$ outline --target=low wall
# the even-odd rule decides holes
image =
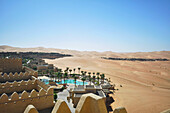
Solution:
[[[73,106],[76,107],[80,99],[80,97],[74,97],[72,100]]]
[[[29,75],[33,76],[37,78],[38,76],[38,72],[33,70],[34,69],[32,69],[28,67],[24,66],[23,69],[24,71],[30,73]]]
[[[5,73],[14,72],[21,72],[22,70],[22,59],[20,58],[0,58],[0,65],[1,71]]]
[[[0,81],[1,83],[9,81],[10,82],[16,81],[25,80],[31,79],[31,76],[33,76],[37,75],[37,72],[32,73],[34,72],[27,73],[29,72],[22,73],[21,71],[18,75],[17,71],[16,73],[12,74],[13,73],[9,73],[9,75],[6,73],[5,73],[2,75],[0,75]]]
[[[85,94],[81,96],[80,101],[75,109],[75,113],[107,113],[107,111],[106,106],[104,101],[101,97],[91,93],[87,94]],[[65,101],[61,100],[57,100],[57,101],[51,113],[71,113],[71,111],[69,107],[68,106]],[[33,113],[34,110],[34,113],[38,113],[38,112],[34,106],[30,105],[25,109],[24,113]],[[128,113],[125,110],[123,111],[122,108],[118,109],[120,111],[113,112],[116,113]],[[121,111],[122,111],[124,112],[118,112]]]
[[[36,81],[37,85],[36,89],[39,90],[42,88],[43,89],[47,91],[50,86],[51,85],[44,84],[46,83],[39,81],[41,80],[38,80]]]
[[[7,93],[7,94],[10,93],[16,92],[20,92],[25,91],[23,90],[29,91],[33,89],[37,89],[36,88],[37,85],[36,80],[32,80],[24,81],[22,80],[21,82],[17,82],[15,81],[12,83],[7,82],[3,84],[0,84],[0,94]]]
[[[0,113],[23,113],[26,107],[30,104],[34,105],[38,110],[40,110],[53,107],[54,105],[53,93],[53,89],[46,85],[46,86],[38,80],[30,80],[26,82],[24,81],[23,81],[19,83],[15,82],[11,83],[11,84],[7,82],[8,83],[2,84],[0,85],[1,93],[4,92],[6,92],[1,95],[0,100]],[[10,93],[15,90],[20,92],[21,90],[24,91],[20,94],[16,93],[18,92],[13,92],[13,93],[9,98],[8,95],[5,93]],[[24,90],[32,90],[31,93],[29,93],[26,91]],[[43,89],[44,88],[46,89]]]

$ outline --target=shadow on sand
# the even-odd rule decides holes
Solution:
[[[112,112],[113,110],[111,106],[112,103],[116,101],[112,98],[114,97],[110,97],[108,94],[106,97],[106,107],[108,112]]]

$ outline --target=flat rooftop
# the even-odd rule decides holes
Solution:
[[[89,89],[95,89],[95,86],[93,85],[86,85],[86,88]]]
[[[105,93],[109,93],[110,91],[107,89],[103,89],[104,94]]]
[[[75,88],[74,87],[73,92],[76,91],[85,91],[85,89],[83,88]]]
[[[74,97],[76,97],[80,98],[83,94],[75,94]]]
[[[105,95],[103,91],[101,90],[102,91],[97,91],[97,95],[102,96],[100,97],[105,97]]]
[[[101,97],[105,97],[105,93],[101,90],[99,91],[96,92],[98,93],[92,93],[95,94]],[[74,97],[76,97],[80,98],[83,94],[88,94],[86,93],[76,93],[75,92]]]
[[[78,85],[78,88],[84,89],[84,86],[82,85]]]
[[[101,89],[103,88],[99,85],[100,86],[96,86],[95,85],[96,89]]]

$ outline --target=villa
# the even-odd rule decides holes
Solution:
[[[106,96],[104,92],[103,91],[101,86],[88,85],[82,86],[83,85],[78,85],[78,87],[76,87],[70,90],[70,97],[67,98],[70,98],[74,101],[72,101],[74,105],[74,107],[76,107],[82,95],[88,93],[92,93],[97,95],[101,97],[103,97],[101,98],[105,101],[104,102],[106,101]]]
[[[2,72],[0,73],[3,75],[0,75],[0,113],[20,113],[24,112],[25,108],[30,104],[34,105],[38,110],[41,110],[53,107],[54,106],[53,89],[48,85],[42,82],[37,79],[38,73],[35,71],[27,67],[22,67],[22,59],[14,58],[1,58],[0,61],[0,67]],[[45,105],[44,102],[47,102]],[[10,71],[11,69],[11,73]],[[16,73],[15,71],[16,69]]]
[[[48,84],[39,80],[38,77],[38,72],[28,67],[24,66],[22,66],[22,59],[16,58],[0,58],[0,109],[0,113],[38,113],[43,111],[47,111],[46,113],[81,113],[107,113],[106,102],[107,95],[109,92],[110,85],[102,85],[94,86],[96,85],[91,85],[90,86],[88,82],[83,81],[83,83],[79,80],[77,80],[77,81],[74,88],[70,88],[69,93],[67,88],[63,91],[68,91],[68,96],[63,97],[67,99],[61,100],[60,98],[56,100],[55,96],[57,92],[58,93],[62,94],[63,85],[57,85],[55,81],[48,81]],[[73,83],[74,79],[71,79],[67,81],[68,83]],[[52,69],[53,68],[53,64],[48,66]],[[119,109],[115,112],[119,113],[120,109]],[[73,107],[72,104],[68,102],[73,102]],[[71,85],[74,86],[74,84]],[[71,99],[72,101],[69,100]],[[70,110],[73,109],[75,110]],[[127,112],[122,112],[125,113]]]

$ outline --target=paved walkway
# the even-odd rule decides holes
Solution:
[[[58,95],[58,98],[56,99],[61,99],[65,101],[70,109],[72,113],[76,112],[75,111],[75,107],[74,109],[71,98],[69,103],[67,99],[67,98],[69,95],[68,89],[69,90],[71,89],[69,88],[74,88],[74,85],[69,85],[67,89],[65,89],[61,92],[60,92],[56,95]]]
[[[61,99],[65,101],[70,109],[72,113],[75,113],[75,108],[73,106],[72,101],[71,99],[69,103],[67,100],[67,96],[68,98],[69,94],[68,90],[70,90],[70,88],[74,88],[74,85],[69,85],[67,89],[65,89],[61,92],[57,93],[58,98],[56,99]],[[39,113],[51,113],[52,109],[53,111],[53,106],[52,108],[44,109],[45,110],[40,110]]]

